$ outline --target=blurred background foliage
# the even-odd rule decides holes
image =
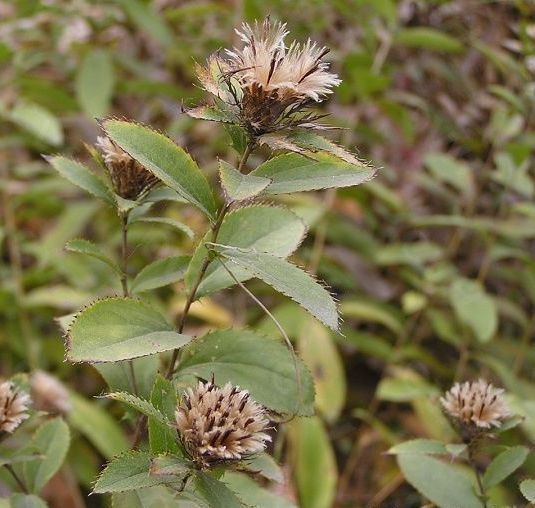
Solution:
[[[5,0],[0,2],[0,185],[3,222],[0,226],[0,373],[5,377],[39,367],[54,373],[71,388],[74,408],[68,418],[74,437],[66,466],[49,485],[47,498],[51,506],[103,506],[103,499],[84,497],[103,460],[128,447],[118,422],[134,427],[120,407],[94,398],[105,386],[93,367],[65,364],[63,343],[55,318],[72,313],[95,298],[118,293],[107,266],[64,250],[66,241],[83,236],[113,251],[120,247],[119,223],[111,212],[56,175],[39,154],[61,152],[88,161],[84,143],[93,143],[100,130],[94,119],[110,115],[138,120],[164,131],[189,150],[211,178],[216,178],[217,157],[233,162],[237,160],[220,125],[191,120],[181,111],[204,98],[194,76],[194,62],[237,40],[232,30],[242,22],[271,16],[286,22],[297,39],[313,38],[331,47],[332,67],[345,81],[323,107],[331,124],[344,127],[331,135],[382,168],[375,181],[357,188],[282,198],[307,221],[312,233],[295,261],[307,267],[335,289],[344,319],[344,336],[335,336],[257,281],[250,285],[283,324],[316,378],[317,417],[295,421],[277,435],[274,452],[288,477],[281,492],[304,508],[379,506],[418,507],[425,501],[405,482],[393,458],[383,453],[392,445],[415,436],[454,440],[436,397],[454,381],[484,376],[507,389],[510,407],[526,417],[521,427],[505,435],[506,444],[535,443],[535,315],[535,220],[533,158],[535,143],[535,5],[529,0],[269,0],[218,1],[144,0]],[[247,323],[269,333],[278,332],[237,288],[193,305],[195,331]],[[159,257],[189,253],[194,245],[190,233],[167,224],[137,223],[131,227],[132,272]],[[516,477],[490,492],[496,507],[523,502],[517,480],[535,475],[535,458],[531,456]],[[181,283],[142,295],[176,319],[184,301]],[[157,215],[185,222],[197,238],[206,226],[200,213],[177,203],[158,206]]]

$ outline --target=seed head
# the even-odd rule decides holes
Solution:
[[[30,382],[32,397],[36,408],[54,414],[66,414],[71,411],[72,406],[68,392],[63,384],[55,377],[43,371],[39,370],[32,374]]]
[[[11,433],[17,429],[23,421],[29,417],[28,408],[31,402],[30,396],[26,393],[18,390],[12,382],[7,381],[0,383],[0,432],[4,432]]]
[[[102,155],[106,166],[110,175],[114,191],[123,198],[127,199],[136,200],[145,194],[160,181],[143,166],[107,137],[99,137],[97,139],[96,146],[100,151]]]
[[[209,60],[207,68],[198,69],[199,78],[205,89],[238,111],[237,115],[242,123],[252,135],[258,135],[290,127],[311,126],[320,116],[309,114],[298,114],[313,102],[319,102],[332,92],[332,88],[341,82],[335,74],[329,72],[329,63],[322,61],[329,50],[309,40],[304,45],[293,41],[288,48],[284,42],[287,35],[286,24],[272,23],[268,17],[263,23],[255,22],[253,27],[246,23],[236,32],[243,43],[243,47],[226,50],[225,54],[212,56]]]
[[[186,391],[175,413],[178,432],[185,447],[193,460],[203,467],[229,461],[240,460],[263,450],[271,438],[266,432],[269,423],[264,410],[260,405],[251,399],[248,392],[228,383],[221,388],[215,385],[213,381],[205,382],[199,381],[197,386]]]
[[[504,389],[496,389],[493,385],[482,379],[473,382],[456,383],[445,395],[440,401],[447,415],[457,424],[466,430],[472,429],[472,431],[484,431],[493,427],[497,428],[501,426],[503,420],[511,415],[503,398]]]

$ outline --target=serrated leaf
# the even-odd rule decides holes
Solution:
[[[145,303],[131,298],[120,298],[116,297],[98,301],[79,313],[72,322],[67,338],[67,356],[70,361],[77,362],[113,362],[145,356],[182,347],[191,340],[190,336],[177,333],[161,314]]]
[[[362,160],[355,154],[350,152],[343,147],[324,137],[310,130],[301,129],[292,131],[288,137],[294,143],[310,151],[323,152],[334,156],[347,163],[363,169],[364,170],[375,171],[368,163]]]
[[[109,109],[114,87],[115,79],[112,59],[108,52],[98,49],[94,49],[85,56],[80,66],[76,77],[75,86],[77,98],[84,112],[91,118],[100,118],[106,115]]]
[[[261,193],[271,183],[271,179],[249,174],[244,174],[237,170],[231,165],[224,161],[219,161],[219,173],[222,186],[230,201],[238,201],[251,198]]]
[[[225,123],[232,124],[236,122],[236,118],[228,112],[213,106],[205,105],[194,107],[186,110],[185,113],[189,116],[193,118],[205,120]]]
[[[245,269],[252,275],[260,279],[301,305],[316,318],[334,331],[338,331],[338,313],[335,301],[328,291],[303,270],[283,259],[255,250],[247,250],[219,244],[209,244],[217,253],[228,260],[229,270],[233,271],[235,265]]]
[[[105,458],[110,459],[114,456],[129,449],[129,443],[122,431],[120,426],[104,408],[99,406],[96,401],[89,401],[74,392],[70,392],[70,400],[72,404],[72,410],[68,416],[69,425],[85,436]]]
[[[292,414],[298,405],[298,389],[295,369],[292,357],[286,346],[281,341],[253,333],[251,330],[231,330],[214,332],[196,339],[182,350],[182,354],[175,380],[182,386],[196,381],[197,376],[208,380],[213,374],[217,384],[222,385],[229,382],[248,390],[256,401],[270,409],[281,413]],[[298,413],[304,415],[313,414],[314,389],[311,376],[301,360],[297,359],[300,372],[302,398]]]
[[[265,205],[260,205],[240,208],[228,214],[225,218],[218,234],[218,243],[245,248],[252,248],[281,257],[286,257],[295,251],[301,242],[306,232],[306,227],[302,220],[289,210]],[[213,261],[209,266],[196,293],[198,298],[235,284],[234,280],[219,263]],[[200,268],[208,252],[204,244],[211,239],[209,234],[200,243],[194,254],[186,275],[186,282],[189,288],[193,287],[199,275]],[[248,280],[251,276],[248,271],[235,267],[234,275],[238,281]]]
[[[208,474],[199,471],[195,474],[194,481],[194,490],[196,494],[201,496],[208,504],[212,508],[243,508],[243,505],[233,491],[228,488],[224,483],[214,478]]]
[[[162,413],[149,402],[134,395],[124,392],[113,392],[105,395],[104,397],[124,403],[142,413],[152,418],[162,425],[170,425],[169,421],[163,413]]]
[[[44,158],[65,178],[75,185],[81,188],[92,195],[102,199],[115,207],[116,202],[112,193],[103,181],[88,168],[84,165],[78,162],[62,156],[48,156]]]
[[[222,479],[227,486],[236,493],[243,505],[248,507],[263,508],[296,508],[296,505],[284,498],[272,492],[266,488],[262,488],[258,483],[246,475],[230,471],[226,471]]]
[[[529,453],[529,448],[522,446],[514,446],[502,452],[497,456],[493,460],[486,470],[482,479],[485,489],[488,489],[500,483],[515,471],[524,463]]]
[[[177,482],[180,480],[176,474],[172,476],[150,474],[151,460],[151,456],[148,452],[138,451],[130,451],[113,459],[105,468],[102,472],[94,485],[93,492],[102,494],[103,493],[122,492]],[[184,469],[184,477],[189,471]]]
[[[132,282],[130,290],[134,293],[139,293],[168,285],[182,280],[186,272],[190,260],[190,256],[175,256],[155,261],[144,267],[136,276]]]
[[[349,164],[333,157],[322,157],[316,160],[293,153],[277,156],[265,162],[252,172],[250,176],[264,177],[272,180],[271,184],[265,189],[264,194],[278,194],[307,191],[330,188],[340,188],[358,185],[371,179],[376,172],[373,168],[362,165]]]
[[[107,120],[102,124],[110,138],[163,182],[181,195],[184,199],[198,207],[210,217],[214,218],[215,204],[211,189],[205,177],[189,154],[164,135],[140,124],[118,120]]]
[[[31,450],[35,450],[43,456],[40,460],[25,463],[23,467],[25,482],[30,491],[34,493],[38,493],[59,469],[63,463],[69,448],[70,440],[70,433],[69,428],[62,418],[55,418],[46,422],[39,427],[32,438],[28,446]]]
[[[521,492],[526,499],[531,502],[535,502],[535,479],[526,479],[521,482],[519,486]]]
[[[497,329],[498,323],[498,315],[495,301],[487,294],[482,286],[478,282],[466,279],[456,279],[450,287],[449,296],[450,301],[459,320],[463,323],[470,327],[480,342],[487,342],[493,337]]]
[[[176,220],[170,218],[164,217],[139,217],[130,223],[144,223],[161,224],[169,226],[179,231],[184,234],[189,238],[193,238],[195,234],[194,234],[193,230],[186,225]]]
[[[153,454],[168,453],[179,453],[180,449],[176,429],[171,428],[167,423],[163,425],[159,420],[149,415],[148,426],[150,450]],[[156,378],[151,394],[151,404],[165,416],[168,420],[172,421],[175,417],[174,413],[177,405],[177,395],[176,390],[172,382],[159,375]]]
[[[240,467],[253,474],[258,474],[269,480],[280,483],[284,482],[284,475],[281,468],[272,456],[265,452],[262,452],[240,463]]]
[[[424,454],[401,454],[396,457],[400,468],[407,481],[424,496],[441,508],[483,508],[482,502],[478,499],[471,481],[455,467],[440,460]]]
[[[161,455],[151,459],[150,472],[150,476],[176,476],[182,479],[190,473],[192,468],[192,463],[182,458],[175,455]]]
[[[120,274],[121,270],[117,263],[112,259],[100,250],[98,246],[91,242],[87,240],[83,239],[74,239],[76,240],[71,240],[66,244],[65,249],[71,252],[81,253],[98,259],[106,264],[113,269],[116,273]]]
[[[9,118],[15,123],[41,140],[51,145],[58,146],[62,144],[64,140],[63,130],[59,119],[48,110],[37,104],[27,102],[19,101],[15,105],[9,114]]]
[[[161,486],[157,486],[125,492],[123,493],[112,493],[112,508],[176,508],[178,500],[178,493],[172,491],[168,488]],[[189,508],[196,508],[195,505],[190,507],[186,505]]]

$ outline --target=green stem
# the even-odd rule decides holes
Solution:
[[[177,330],[179,334],[183,332],[188,314],[191,306],[195,299],[198,288],[212,260],[211,256],[207,255],[200,269],[199,274],[190,292],[185,304]],[[218,234],[224,219],[232,203],[228,203],[224,205],[211,229],[212,232],[210,241],[214,243],[217,241]],[[243,170],[247,161],[255,146],[254,142],[249,142],[238,165],[238,170],[241,171]],[[166,379],[171,379],[175,369],[179,353],[179,349],[174,349],[166,375]]]
[[[128,218],[129,212],[120,213],[122,237],[121,248],[121,282],[124,298],[129,297],[128,280]],[[135,373],[134,363],[133,360],[127,360],[133,391],[137,397],[139,394],[138,385]]]
[[[488,508],[486,492],[483,483],[480,472],[474,459],[473,452],[473,445],[471,442],[468,446],[468,461],[475,474],[477,483],[480,492],[480,496],[483,503],[483,508]]]

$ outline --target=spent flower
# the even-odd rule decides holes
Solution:
[[[289,33],[286,28],[286,24],[272,22],[268,17],[263,23],[255,22],[253,26],[245,23],[236,31],[243,44],[240,48],[227,49],[224,54],[219,53],[209,58],[207,68],[198,67],[197,71],[199,79],[206,90],[219,98],[231,113],[235,115],[238,121],[248,132],[251,137],[292,127],[321,127],[314,122],[322,117],[305,111],[311,104],[322,101],[341,82],[336,74],[329,72],[329,64],[323,60],[329,51],[326,47],[320,46],[310,40],[303,44],[294,41],[288,47],[284,41]],[[189,111],[192,116],[197,116],[197,109]]]
[[[0,432],[12,433],[19,427],[21,423],[29,417],[28,409],[31,402],[30,396],[25,392],[20,390],[10,381],[0,382]]]
[[[107,137],[99,137],[97,139],[96,146],[101,153],[105,164],[110,176],[114,190],[119,196],[125,199],[135,200],[140,198],[156,185],[160,182],[156,177],[137,161]]]
[[[176,423],[179,434],[184,445],[193,460],[202,467],[209,467],[216,464],[244,459],[263,450],[271,438],[266,432],[269,424],[264,408],[252,399],[247,391],[228,383],[221,388],[215,385],[213,380],[206,382],[200,381],[196,387],[187,390],[176,410]]]
[[[453,387],[440,399],[441,405],[450,419],[463,429],[474,433],[488,431],[493,427],[498,428],[502,425],[503,420],[511,415],[503,396],[505,390],[497,388],[483,379],[473,382],[455,383]]]

